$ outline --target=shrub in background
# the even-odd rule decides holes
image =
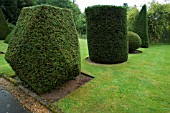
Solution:
[[[90,59],[95,62],[109,64],[116,63],[120,63],[126,61],[127,61],[128,57],[127,37],[127,23],[126,19],[127,19],[126,15],[127,9],[123,7],[112,6],[102,5],[98,5],[96,6],[88,7],[85,9],[87,25],[87,39],[88,43],[89,55]]]
[[[15,25],[8,22],[8,24],[7,22],[9,29],[10,27],[11,32],[15,27]]]
[[[15,29],[13,29],[7,36],[5,39],[4,43],[9,43],[10,40],[13,36]]]
[[[147,13],[147,9],[146,5],[143,5],[141,10],[136,18],[135,23],[134,21],[133,32],[137,33],[140,37],[142,41],[142,43],[141,47],[148,48],[149,47],[149,43],[148,30],[148,20]]]
[[[0,7],[0,40],[4,40],[6,36],[10,33],[10,28],[9,28],[7,23],[5,19],[2,11]]]
[[[128,31],[127,38],[128,38],[129,48],[129,52],[131,52],[137,49],[141,46],[142,42],[141,39],[138,34],[134,33],[135,32]]]
[[[25,84],[29,86],[29,88],[39,93],[43,93],[51,90],[57,86],[61,85],[65,81],[73,78],[78,75],[79,75],[80,71],[80,57],[77,32],[75,27],[72,14],[70,10],[55,7],[46,5],[39,5],[41,6],[28,7],[23,9],[19,17],[13,37],[10,41],[8,49],[5,57],[7,61],[11,66],[16,73],[16,74]]]

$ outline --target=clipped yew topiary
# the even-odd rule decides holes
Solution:
[[[3,12],[2,11],[0,7],[0,40],[4,40],[6,37],[10,32],[10,28],[9,28],[4,16]]]
[[[98,5],[94,6],[88,7],[85,9],[86,16],[87,26],[87,39],[88,43],[89,55],[90,59],[94,62],[108,64],[120,63],[126,61],[127,61],[128,57],[127,37],[127,30],[126,13],[127,11],[125,7],[121,7],[105,5]]]
[[[135,21],[134,24],[133,28],[133,32],[137,33],[140,37],[142,41],[142,43],[141,47],[146,48],[150,47],[149,46],[149,42],[148,29],[148,20],[147,13],[147,9],[146,5],[143,5],[141,10],[137,16]]]
[[[64,9],[46,5],[39,5],[41,6],[36,6],[24,8],[21,13],[17,22],[16,28],[12,39],[10,40],[8,49],[5,57],[7,61],[11,66],[16,73],[16,74],[29,88],[38,93],[43,93],[51,90],[57,86],[61,85],[65,81],[71,79],[80,74],[80,57],[77,32],[75,27],[71,11],[67,9]]]
[[[138,34],[134,33],[135,32],[128,31],[127,37],[128,37],[129,48],[129,52],[132,52],[140,47],[142,43],[141,39]]]

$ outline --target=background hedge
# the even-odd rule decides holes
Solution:
[[[127,19],[126,15],[127,9],[123,7],[112,6],[104,5],[95,5],[97,6],[88,7],[85,9],[87,25],[87,39],[88,43],[89,55],[90,59],[95,62],[102,63],[110,64],[115,63],[120,63],[126,61],[127,61],[128,57],[127,37],[127,24],[126,19]]]
[[[79,75],[80,71],[80,57],[77,32],[75,27],[72,14],[70,10],[55,7],[46,5],[37,6],[25,8],[24,7],[19,17],[13,37],[9,42],[9,46],[7,52],[5,56],[6,59],[10,64],[13,69],[16,73],[16,74],[25,84],[29,86],[29,88],[39,93],[43,93],[51,90],[57,86],[61,85],[65,81]]]
[[[4,16],[3,12],[2,11],[0,7],[0,40],[4,40],[6,36],[10,33],[10,28],[9,28]]]
[[[142,43],[141,47],[148,48],[149,47],[149,43],[148,30],[148,20],[147,13],[147,9],[146,5],[143,5],[141,10],[137,16],[135,22],[134,23],[133,32],[137,33],[140,37],[142,41]]]

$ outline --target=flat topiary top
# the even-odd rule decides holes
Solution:
[[[35,91],[39,93],[43,93],[50,90],[55,87],[62,84],[66,80],[70,79],[80,74],[80,57],[78,39],[78,35],[74,23],[71,11],[67,9],[60,8],[46,5],[39,5],[41,6],[36,6],[24,8],[23,9],[18,19],[15,31],[13,37],[10,41],[8,49],[5,57],[20,79],[24,81],[28,85]]]
[[[106,9],[111,8],[121,8],[122,10],[122,8],[126,9],[126,7],[121,6],[107,5],[96,5],[92,6],[88,6],[85,10],[93,10],[91,9],[95,10],[93,9],[104,8],[108,8]]]

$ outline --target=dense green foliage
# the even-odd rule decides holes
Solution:
[[[8,22],[8,24],[7,22],[9,29],[10,27],[11,32],[15,27],[15,25]]]
[[[86,35],[86,23],[85,14],[83,13],[81,14],[80,14],[76,22],[76,25],[77,29],[81,35]]]
[[[87,25],[87,35],[89,52],[89,56],[92,61],[100,63],[118,63],[122,62],[127,61],[128,57],[127,38],[126,13],[126,8],[122,7],[111,6],[103,5],[102,6],[98,5],[96,6],[88,7],[85,9]]]
[[[10,40],[13,36],[15,29],[14,29],[6,36],[8,37],[6,37],[4,42],[7,43],[9,43]]]
[[[138,14],[139,14],[139,12],[136,6],[132,7],[128,7],[127,14],[127,27],[128,31],[132,31],[133,29],[134,23]]]
[[[63,8],[67,8],[73,11],[73,16],[74,20],[77,30],[80,34],[86,34],[86,26],[85,21],[84,14],[81,13],[79,8],[77,4],[74,3],[74,1],[72,2],[69,0],[0,0],[0,7],[2,8],[5,15],[5,17],[8,21],[9,22],[13,24],[16,24],[16,22],[20,13],[21,9],[24,7],[35,5],[46,4],[54,6]]]
[[[147,9],[146,5],[143,5],[141,10],[137,16],[135,22],[134,23],[133,30],[132,31],[138,34],[140,37],[142,41],[142,43],[141,47],[148,48],[149,47],[149,43],[148,30],[148,20],[147,13]]]
[[[135,32],[128,31],[127,35],[129,47],[129,52],[131,52],[139,48],[140,47],[142,43],[141,39],[138,34],[134,33]]]
[[[86,27],[84,15],[81,13],[79,8],[78,5],[73,2],[72,2],[69,0],[34,0],[34,3],[37,4],[48,4],[54,6],[60,7],[63,8],[67,8],[73,11],[73,15],[74,21],[76,25],[77,31],[82,34],[85,34]]]
[[[148,15],[149,19],[148,17],[149,31],[149,35],[151,42],[151,43],[155,44],[156,43],[170,43],[170,4],[166,3],[168,4],[159,4],[158,2],[154,2],[154,1],[150,3],[150,7],[148,11]]]
[[[70,10],[44,5],[40,5],[42,6],[37,6],[25,8],[24,7],[19,17],[13,37],[10,41],[8,49],[5,57],[7,61],[11,66],[16,73],[17,76],[27,85],[35,91],[39,93],[43,93],[49,91],[55,87],[62,84],[65,81],[79,75],[80,71],[80,58],[77,32],[75,27],[72,14]]]
[[[6,19],[7,20],[9,20],[7,21],[13,24],[16,24],[16,22],[20,13],[21,9],[24,7],[31,6],[33,5],[32,0],[0,0],[0,7],[1,7]]]
[[[4,17],[4,15],[0,7],[0,40],[4,40],[6,36],[7,36],[10,31],[10,28],[9,28],[7,23]]]

